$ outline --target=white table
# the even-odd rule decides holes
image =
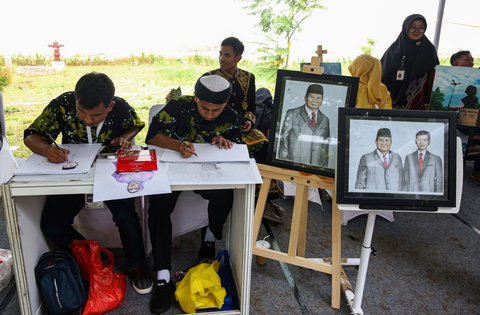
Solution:
[[[94,168],[88,174],[74,175],[24,176],[15,176],[7,183],[1,186],[8,233],[11,249],[13,253],[15,275],[21,313],[25,315],[40,314],[42,304],[35,280],[34,269],[41,254],[49,250],[47,243],[40,229],[40,221],[42,209],[47,195],[77,194],[87,194],[93,192],[93,184]],[[217,185],[210,183],[205,185],[172,185],[172,190],[227,189],[234,189],[234,203],[232,211],[226,224],[226,246],[229,251],[233,273],[239,296],[239,309],[221,313],[225,314],[248,314],[249,310],[251,266],[253,213],[254,209],[254,184],[241,184]]]

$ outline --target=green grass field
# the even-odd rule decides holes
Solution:
[[[102,72],[108,75],[116,85],[116,95],[125,98],[136,110],[138,115],[147,123],[149,109],[153,104],[165,103],[165,97],[172,88],[181,87],[183,94],[191,95],[197,78],[206,72],[218,67],[217,60],[204,58],[197,60],[193,58],[164,60],[153,64],[131,65],[93,66],[80,66],[66,67],[63,72],[46,75],[30,76],[13,75],[12,82],[3,92],[7,130],[7,138],[10,146],[19,146],[14,152],[15,157],[28,157],[31,153],[23,143],[23,131],[40,113],[50,100],[67,91],[73,91],[76,82],[83,74],[93,71]],[[251,71],[256,74],[257,87],[267,87],[273,92],[275,77],[262,76],[255,71],[251,65],[245,64],[244,69]],[[144,144],[147,128],[144,128],[135,138],[137,144]]]

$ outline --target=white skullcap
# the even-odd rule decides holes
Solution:
[[[218,75],[208,75],[198,79],[195,85],[195,94],[199,99],[210,103],[219,104],[223,104],[227,102],[231,94],[232,90],[230,83],[225,79]]]

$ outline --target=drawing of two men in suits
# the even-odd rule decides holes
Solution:
[[[417,150],[407,155],[405,159],[405,163],[402,167],[402,159],[400,155],[390,150],[392,143],[392,138],[390,129],[386,128],[382,128],[378,130],[375,142],[377,148],[373,151],[362,156],[359,163],[355,188],[362,189],[385,191],[433,192],[443,192],[443,170],[441,158],[427,150],[430,143],[430,133],[424,130],[417,132],[415,142],[417,146]]]

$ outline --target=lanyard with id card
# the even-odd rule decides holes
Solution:
[[[397,71],[396,76],[396,80],[399,81],[403,81],[405,76],[405,70],[404,66],[405,62],[405,56],[402,56],[402,58],[401,62],[400,67]]]

